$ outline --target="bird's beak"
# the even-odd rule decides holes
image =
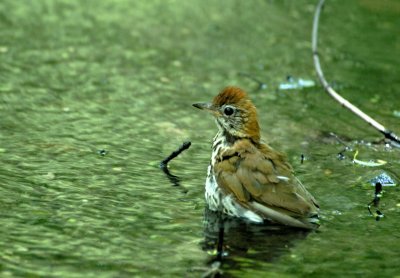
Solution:
[[[197,108],[208,112],[212,114],[213,116],[217,117],[221,114],[220,113],[218,109],[218,108],[211,103],[196,103],[192,105]]]
[[[196,103],[194,104],[193,105],[193,106],[199,109],[206,110],[210,112],[215,110],[215,109],[211,103]]]

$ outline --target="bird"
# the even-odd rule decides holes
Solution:
[[[214,118],[219,130],[213,140],[211,160],[208,167],[205,188],[205,198],[209,209],[233,217],[241,218],[252,223],[272,223],[305,229],[315,229],[319,227],[319,206],[316,200],[307,190],[295,175],[292,167],[284,154],[275,150],[261,139],[256,108],[245,91],[238,87],[228,86],[212,99],[212,103],[194,103],[193,107],[209,112]]]

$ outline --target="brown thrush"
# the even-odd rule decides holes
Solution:
[[[287,162],[285,156],[273,149],[268,145],[260,141],[260,130],[255,107],[244,91],[236,87],[227,87],[213,99],[212,103],[197,103],[192,106],[210,112],[215,118],[219,130],[213,141],[211,162],[208,168],[205,190],[205,198],[210,209],[214,211],[221,211],[230,216],[245,218],[253,222],[261,223],[267,220],[285,225],[309,229],[318,227],[318,204],[314,198],[294,175],[291,165]]]

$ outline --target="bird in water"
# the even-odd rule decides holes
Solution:
[[[212,154],[205,185],[205,198],[210,210],[222,212],[230,216],[243,218],[255,223],[262,223],[266,220],[289,226],[308,229],[318,228],[318,216],[319,206],[314,198],[294,175],[291,165],[287,161],[285,156],[260,140],[260,131],[256,108],[243,90],[237,87],[226,87],[213,99],[212,103],[197,103],[192,106],[210,112],[214,117],[219,130],[214,138],[212,146]]]

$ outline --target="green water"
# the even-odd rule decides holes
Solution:
[[[225,234],[225,253],[222,269],[227,277],[399,277],[400,234],[399,230],[400,194],[398,187],[386,187],[379,208],[385,215],[379,222],[370,216],[366,207],[373,197],[375,188],[364,184],[383,170],[398,179],[400,166],[399,151],[381,145],[360,143],[380,141],[380,134],[327,97],[317,82],[310,53],[310,37],[315,1],[298,0],[294,1],[181,1],[165,0],[137,1],[1,0],[0,9],[0,277],[202,277],[215,258],[217,232],[212,225],[213,215],[204,214],[203,188],[210,151],[210,142],[216,131],[213,121],[191,106],[194,102],[210,100],[225,85],[237,85],[247,90],[259,111],[263,137],[276,148],[286,152],[298,176],[320,202],[322,221],[319,231],[307,234],[301,231],[245,225],[239,222],[231,223]],[[399,135],[400,83],[398,66],[400,62],[400,3],[395,0],[358,0],[354,1],[327,1],[321,20],[320,33],[321,62],[327,78],[340,93]],[[170,163],[170,171],[181,179],[180,186],[173,186],[157,164],[185,140],[192,141],[192,147]],[[350,162],[354,152],[345,152],[346,160],[337,160],[337,153],[345,148],[331,136],[332,131],[359,152],[359,160],[382,159],[388,163],[376,168],[361,167]],[[288,75],[316,81],[317,86],[301,90],[276,90]],[[259,91],[257,83],[239,73],[244,72],[266,83],[269,87]],[[306,155],[305,163],[300,163],[300,154]]]

